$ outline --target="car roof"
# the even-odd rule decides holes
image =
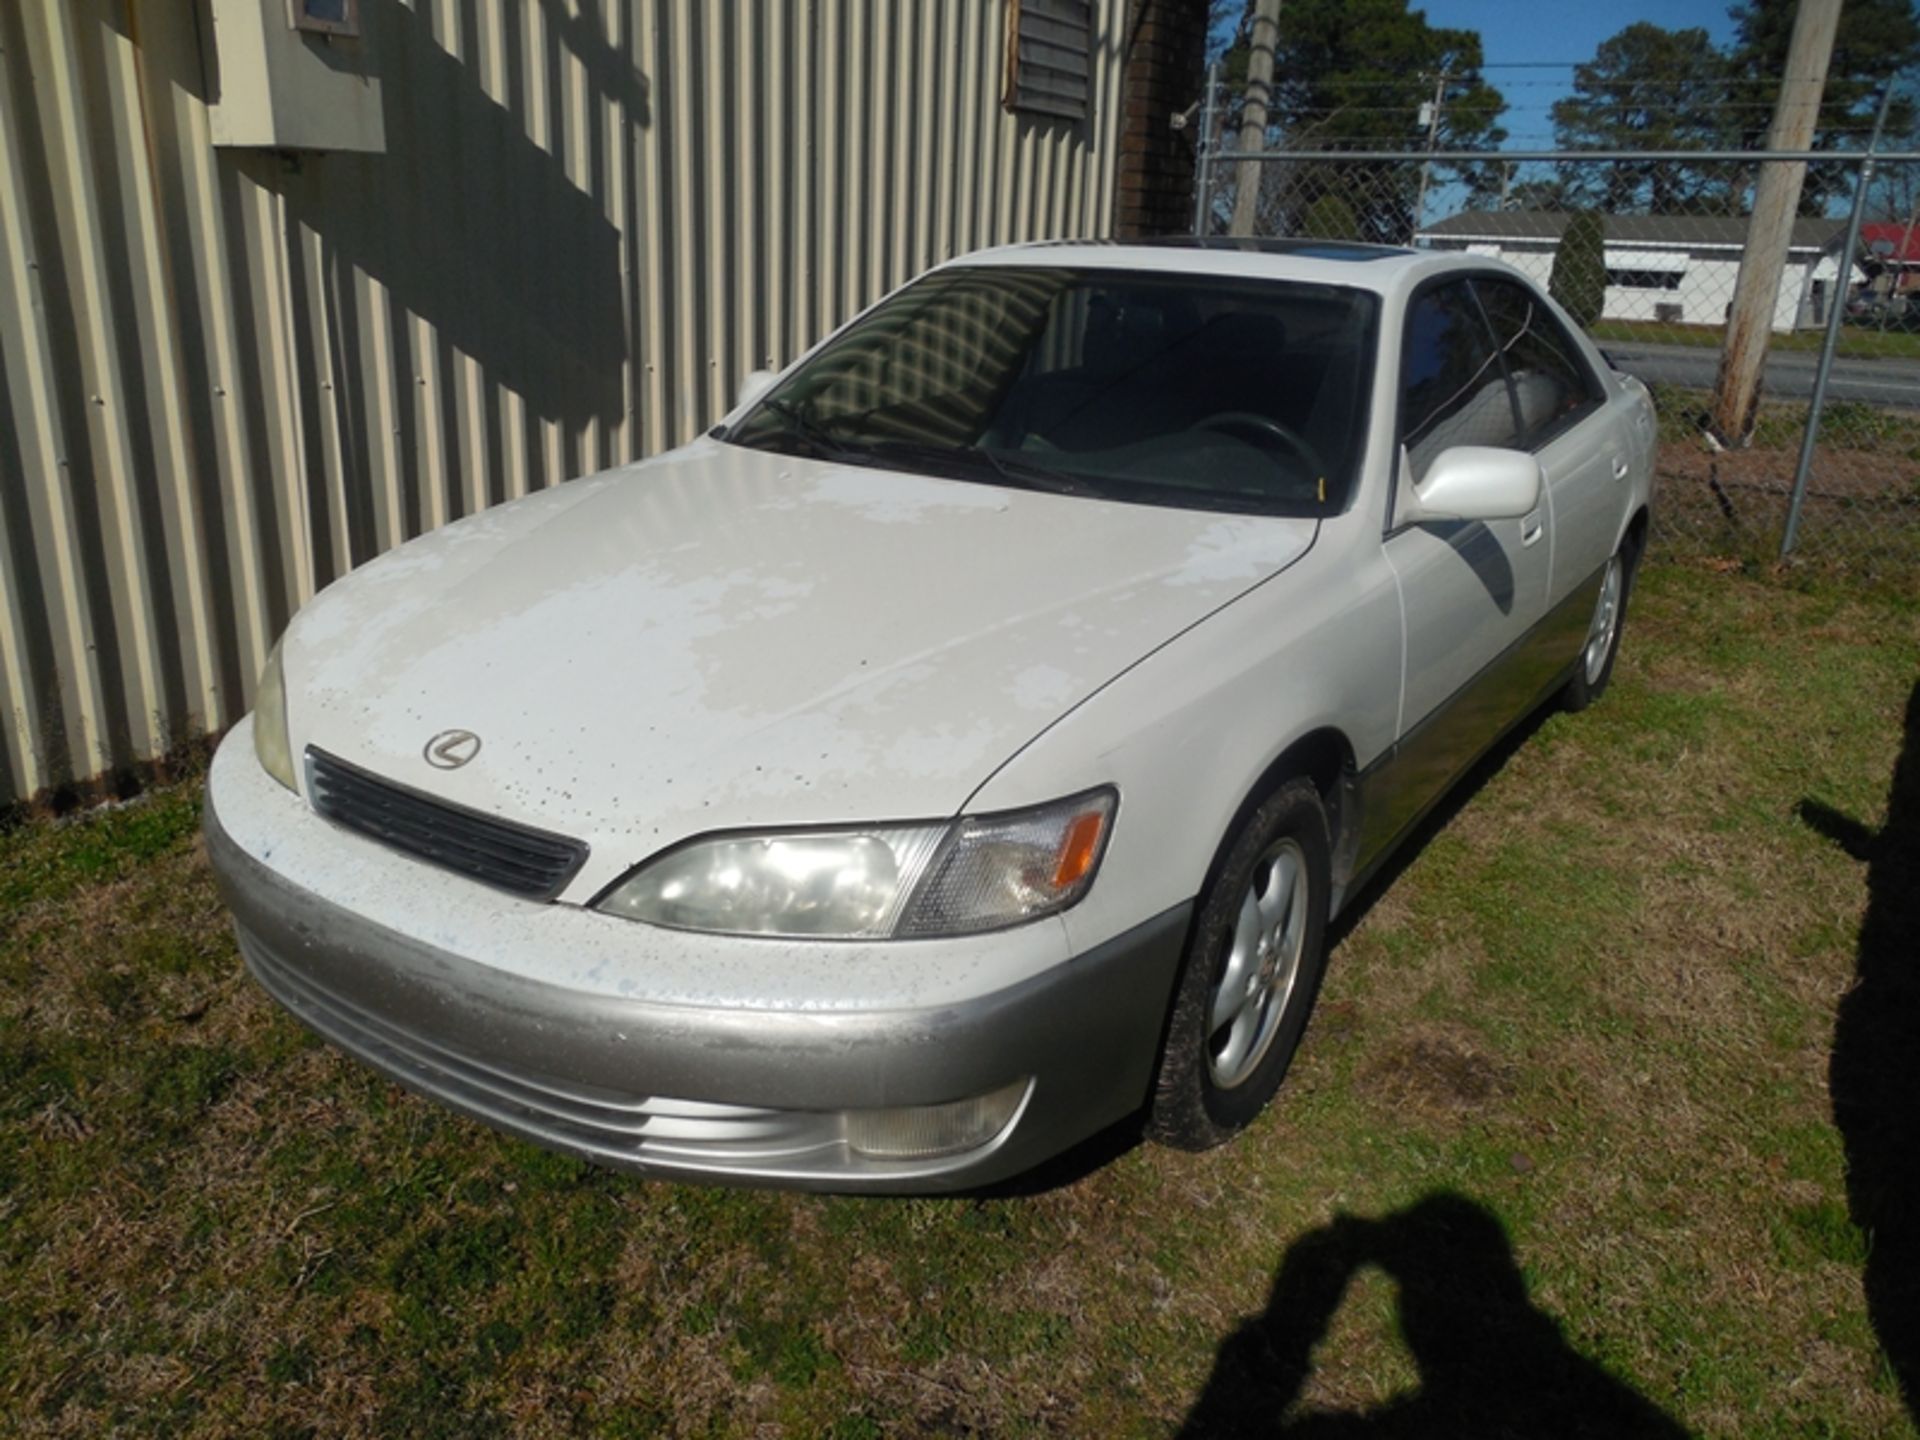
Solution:
[[[1507,268],[1483,256],[1326,240],[1231,237],[1173,237],[1142,241],[1064,240],[1018,243],[954,257],[947,265],[1006,265],[1123,269],[1181,274],[1202,274],[1290,280],[1346,286],[1383,293],[1404,292],[1427,274],[1462,268]]]

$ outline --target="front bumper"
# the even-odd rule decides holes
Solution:
[[[992,955],[1008,935],[977,937],[986,987],[970,995],[951,978],[964,946],[869,944],[839,959],[852,997],[861,967],[942,966],[926,1004],[903,1002],[899,985],[881,1004],[845,1006],[826,998],[721,997],[725,974],[711,976],[717,997],[704,1003],[648,992],[648,962],[662,945],[694,945],[709,968],[728,947],[572,907],[513,900],[384,849],[325,821],[259,771],[244,724],[221,749],[208,782],[204,826],[211,864],[235,918],[242,953],[259,982],[301,1021],[346,1052],[448,1107],[550,1148],[657,1176],[845,1191],[936,1191],[980,1187],[1023,1171],[1137,1109],[1145,1100],[1191,908],[1179,905],[1090,952],[1048,964],[1011,983]],[[850,1149],[838,1118],[846,1111],[942,1104],[991,1092],[1026,1077],[1032,1084],[1011,1121],[976,1149],[925,1160],[877,1160]],[[765,942],[734,941],[745,988],[770,959]],[[787,947],[794,966],[822,976],[820,947]],[[538,978],[528,951],[546,942],[564,959]],[[639,959],[625,967],[605,956],[624,943]]]

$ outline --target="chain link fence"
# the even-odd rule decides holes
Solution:
[[[1761,162],[1740,154],[1438,154],[1297,148],[1247,162],[1230,146],[1202,145],[1195,232],[1407,245],[1499,259],[1537,280],[1579,319],[1616,366],[1650,385],[1660,416],[1655,522],[1662,550],[1758,564],[1781,558],[1856,575],[1920,577],[1920,163],[1893,157],[1866,167],[1858,237],[1848,252],[1851,212],[1864,175],[1860,156],[1820,158],[1805,165],[1802,216],[1793,221],[1773,303],[1746,310],[1766,318],[1766,358],[1749,427],[1729,422],[1719,378]]]

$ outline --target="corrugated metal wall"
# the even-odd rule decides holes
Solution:
[[[0,0],[0,801],[119,768],[238,718],[269,645],[295,607],[331,579],[393,544],[480,507],[684,441],[724,410],[746,371],[783,361],[883,291],[948,255],[1010,239],[1108,232],[1119,118],[1123,0],[1095,5],[1091,116],[1079,125],[1001,109],[1004,0],[362,0],[385,106],[385,154],[297,156],[212,148],[207,107],[220,82],[205,0]]]

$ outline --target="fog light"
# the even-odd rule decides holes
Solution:
[[[934,1158],[973,1149],[998,1135],[1010,1123],[1030,1090],[1031,1081],[1024,1078],[987,1094],[940,1105],[852,1111],[845,1114],[846,1140],[852,1152],[872,1159],[907,1160]]]

